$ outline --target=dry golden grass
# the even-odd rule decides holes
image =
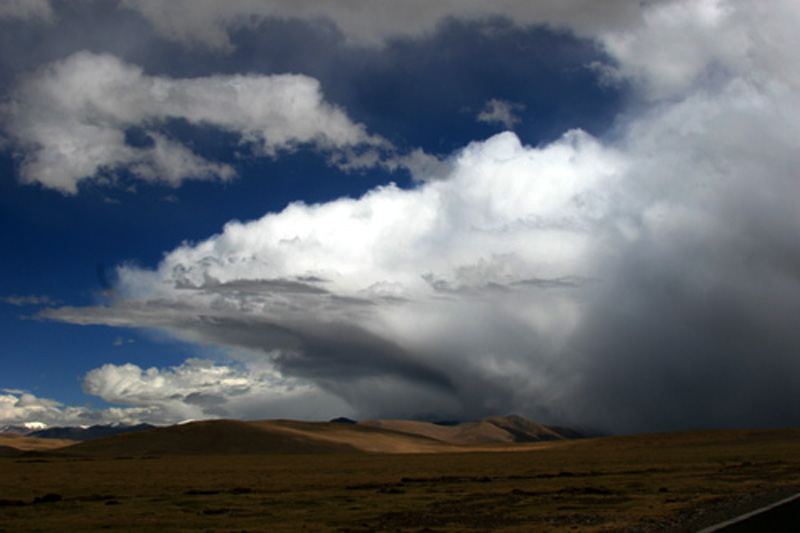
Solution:
[[[62,449],[65,454],[98,457],[157,455],[198,455],[249,454],[315,454],[354,453],[358,451],[344,443],[323,440],[309,433],[305,435],[285,430],[271,423],[259,423],[230,420],[210,420],[135,432],[117,434],[87,441]]]
[[[735,515],[755,495],[776,493],[800,487],[800,430],[688,432],[606,438],[531,445],[519,453],[479,452],[398,454],[366,453],[181,455],[133,456],[39,454],[0,460],[0,531],[93,531],[103,529],[134,531],[358,531],[612,531],[635,527],[639,530],[688,531],[709,521],[713,510]],[[520,447],[502,446],[496,450],[516,450]]]
[[[7,453],[11,454],[14,450],[33,451],[40,451],[61,448],[75,443],[75,441],[56,439],[46,439],[30,437],[12,434],[4,434],[0,436],[0,448],[8,448]]]
[[[357,452],[380,453],[429,453],[452,452],[458,451],[460,447],[422,435],[404,432],[393,429],[378,428],[359,424],[341,424],[322,422],[304,422],[285,420],[272,421],[250,422],[255,426],[273,431],[279,431],[316,441],[347,446]]]
[[[454,444],[469,444],[512,443],[518,441],[520,436],[527,440],[533,441],[552,440],[564,440],[569,437],[559,432],[559,428],[553,428],[527,420],[517,416],[511,415],[489,417],[481,420],[453,425],[442,425],[426,422],[406,420],[368,420],[359,422],[359,425],[422,436]]]
[[[420,435],[447,442],[458,443],[513,442],[513,436],[498,427],[483,421],[479,421],[453,426],[446,426],[423,422],[404,420],[369,420],[358,423],[363,425],[412,434]]]

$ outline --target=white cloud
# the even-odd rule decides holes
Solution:
[[[242,143],[250,145],[257,154],[273,156],[283,150],[293,150],[306,143],[329,153],[362,145],[382,147],[386,142],[366,133],[363,126],[350,121],[343,111],[325,102],[317,80],[301,75],[243,75],[180,79],[146,75],[139,67],[124,63],[114,56],[80,52],[44,68],[27,79],[15,92],[11,103],[6,106],[9,133],[25,156],[21,170],[22,180],[75,194],[79,182],[89,179],[107,179],[108,175],[119,168],[127,168],[138,178],[176,186],[186,179],[231,179],[235,173],[231,166],[206,160],[175,140],[167,138],[159,129],[167,120],[180,119],[195,125],[207,125],[239,135]],[[126,130],[142,127],[151,141],[150,145],[136,146],[126,142]]]
[[[54,16],[50,2],[47,0],[0,0],[0,19],[8,18],[9,19],[34,20],[40,20],[49,23],[53,21]]]
[[[285,378],[263,361],[255,361],[226,365],[198,359],[190,359],[176,367],[143,369],[133,364],[116,365],[106,364],[87,373],[83,381],[84,391],[110,403],[123,406],[100,409],[84,406],[70,406],[22,391],[4,389],[0,397],[0,425],[18,425],[37,422],[51,426],[90,425],[116,422],[135,423],[173,424],[184,420],[217,418],[258,419],[270,418],[325,419],[351,414],[352,408],[343,401],[311,384],[297,379]]]
[[[63,426],[74,426],[104,424],[118,422],[134,424],[143,421],[158,420],[158,411],[152,407],[138,408],[111,408],[99,410],[83,406],[68,406],[51,399],[41,398],[27,392],[22,391],[2,389],[0,396],[0,425],[26,425],[30,427],[41,424],[52,427]]]
[[[253,223],[229,223],[222,234],[202,243],[179,248],[166,257],[159,269],[159,276],[171,285],[201,287],[212,279],[222,284],[239,280],[301,279],[322,278],[322,288],[353,296],[376,283],[391,280],[413,293],[427,292],[428,286],[421,275],[432,272],[441,277],[453,277],[458,268],[489,257],[512,255],[539,264],[518,276],[554,276],[581,272],[562,272],[561,254],[570,257],[581,254],[583,231],[589,222],[604,217],[605,199],[599,183],[610,180],[621,171],[622,160],[582,131],[572,131],[557,142],[542,149],[523,147],[513,133],[501,134],[484,143],[473,143],[454,158],[451,179],[432,182],[406,192],[391,185],[377,189],[358,200],[346,199],[320,205],[293,204],[280,214],[270,214]],[[546,255],[536,250],[530,239],[540,242],[559,241]],[[126,269],[119,274],[124,277],[135,273]],[[539,169],[533,176],[528,169]]]
[[[543,338],[557,345],[576,327],[583,296],[577,289],[589,284],[605,248],[590,231],[607,224],[609,199],[603,189],[612,187],[626,167],[623,158],[581,131],[570,132],[557,142],[540,149],[522,146],[516,136],[509,132],[467,147],[451,161],[453,171],[449,179],[425,182],[413,191],[389,186],[374,190],[359,200],[343,200],[315,206],[296,204],[251,223],[229,223],[221,234],[197,245],[184,245],[166,256],[156,272],[124,267],[118,272],[123,299],[109,309],[61,309],[45,315],[72,322],[164,328],[184,340],[258,351],[284,373],[310,380],[346,399],[361,415],[391,412],[397,416],[456,412],[483,399],[463,387],[468,382],[502,391],[504,382],[522,377],[516,370],[530,354],[523,347]],[[533,396],[545,394],[542,376],[523,388]],[[487,380],[486,358],[512,364],[497,364]],[[471,405],[469,409],[489,412],[491,405]],[[511,389],[501,394],[516,396],[521,391]],[[497,329],[507,319],[510,330]],[[381,403],[373,396],[381,390]]]
[[[322,419],[347,414],[352,410],[347,404],[312,385],[296,379],[287,379],[264,361],[252,361],[248,364],[226,365],[198,359],[190,359],[181,365],[164,369],[155,368],[143,369],[133,364],[116,365],[108,364],[91,371],[85,376],[83,386],[85,393],[100,397],[111,403],[146,409],[155,409],[160,413],[160,423],[174,423],[182,420],[226,417],[244,419],[280,417],[303,419]]]
[[[484,108],[477,116],[478,121],[490,123],[498,123],[504,126],[506,129],[511,130],[515,124],[520,122],[520,119],[516,116],[516,112],[524,110],[524,105],[497,99],[490,99],[486,104]]]
[[[744,72],[750,60],[749,55],[754,44],[753,38],[758,36],[751,31],[758,28],[749,17],[759,17],[763,8],[717,0],[676,0],[653,4],[643,11],[640,23],[630,28],[601,35],[600,39],[607,51],[619,64],[617,75],[637,81],[645,85],[649,98],[660,99],[682,94],[700,81],[714,81],[709,78],[725,79],[731,69]]]

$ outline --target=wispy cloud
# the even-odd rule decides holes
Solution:
[[[45,295],[26,295],[22,296],[18,295],[12,295],[10,296],[0,296],[0,302],[11,305],[18,306],[50,306],[59,304],[60,302],[56,301]]]
[[[135,343],[135,340],[134,340],[130,338],[119,337],[115,338],[112,344],[116,347],[124,346],[126,345]]]
[[[514,125],[521,121],[516,115],[517,112],[524,110],[524,105],[497,99],[491,99],[486,104],[483,110],[477,116],[477,120],[481,122],[494,123],[498,123],[509,130],[513,129]]]

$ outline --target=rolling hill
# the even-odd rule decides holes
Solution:
[[[47,439],[24,436],[11,433],[0,435],[0,456],[7,456],[16,455],[22,452],[29,451],[43,451],[61,448],[73,444],[74,441],[62,439]]]
[[[371,420],[358,422],[362,425],[429,437],[437,440],[454,444],[489,444],[533,442],[566,440],[582,437],[576,432],[568,429],[545,425],[534,422],[517,415],[487,417],[475,422],[468,422],[452,425],[441,425],[425,422],[402,420]]]
[[[565,440],[573,436],[565,431],[538,424],[517,416],[487,418],[480,421],[448,426],[409,421],[370,421],[348,424],[329,422],[306,422],[287,420],[275,420],[248,422],[229,420],[211,420],[102,437],[76,444],[60,449],[58,453],[99,456],[187,455],[264,454],[395,453],[430,453],[460,451],[475,451],[487,446],[494,450],[499,445]]]
[[[341,453],[354,453],[356,450],[345,444],[310,438],[301,434],[283,431],[261,424],[231,420],[208,420],[129,433],[117,434],[90,440],[60,449],[60,453],[80,455],[103,456],[184,455],[274,454]]]

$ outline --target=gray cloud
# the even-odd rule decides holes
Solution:
[[[524,110],[524,105],[497,99],[490,99],[486,104],[484,108],[477,116],[478,121],[490,123],[499,123],[507,129],[513,129],[513,126],[521,120],[514,114],[518,111]]]
[[[239,291],[243,293],[298,293],[325,294],[327,291],[323,288],[315,284],[300,281],[276,279],[270,280],[235,280],[223,283],[212,278],[206,279],[202,285],[198,287],[190,284],[185,285],[186,288],[202,289],[211,292],[228,292]],[[324,280],[312,277],[307,281],[312,282],[323,282]],[[177,282],[176,286],[181,288],[181,283]]]
[[[590,0],[546,0],[531,2],[522,0],[476,1],[443,0],[436,2],[421,0],[407,0],[401,3],[385,0],[379,0],[363,4],[314,0],[299,2],[288,0],[280,0],[267,3],[254,0],[236,0],[222,4],[211,1],[198,2],[181,0],[165,3],[154,0],[125,0],[124,5],[142,14],[164,37],[175,40],[189,46],[203,46],[222,51],[230,51],[234,46],[229,35],[232,31],[268,17],[331,21],[344,35],[349,42],[355,45],[379,46],[390,38],[400,36],[419,37],[435,29],[443,20],[453,17],[471,20],[479,20],[503,15],[521,25],[543,24],[572,29],[582,35],[598,33],[625,26],[641,17],[643,11],[640,5],[622,0],[607,1],[601,6]],[[191,10],[193,16],[185,17],[186,10]]]
[[[39,21],[49,23],[53,23],[54,15],[51,4],[48,0],[3,0],[0,4],[0,19],[11,19]]]

